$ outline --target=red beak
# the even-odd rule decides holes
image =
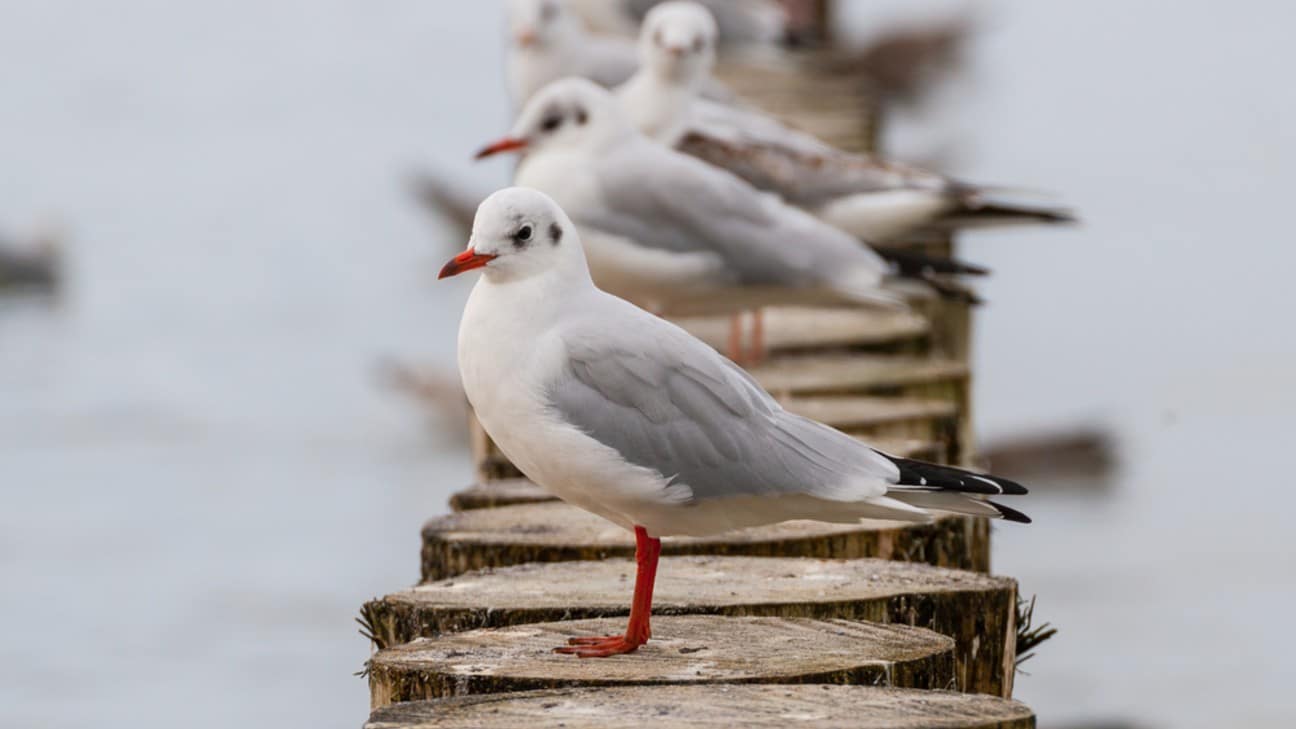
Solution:
[[[509,137],[506,137],[498,141],[483,148],[475,155],[475,159],[479,160],[503,152],[525,150],[528,144],[526,140]]]
[[[474,249],[470,248],[453,257],[441,270],[438,276],[438,280],[457,275],[467,271],[483,267],[497,256],[492,254],[479,254]]]

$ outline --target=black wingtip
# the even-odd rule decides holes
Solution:
[[[939,490],[992,495],[1024,495],[1028,493],[1026,487],[1014,481],[994,476],[981,474],[956,467],[939,465],[922,461],[897,457],[883,454],[899,468],[899,485],[928,487]]]
[[[1032,518],[1023,513],[993,501],[986,500],[985,502],[996,509],[1004,520],[1016,523],[1027,524],[1032,523]]]

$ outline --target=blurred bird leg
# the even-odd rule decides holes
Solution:
[[[742,316],[741,312],[733,313],[729,318],[729,331],[726,350],[726,356],[736,363],[742,363],[744,359],[743,347]]]
[[[758,364],[764,360],[766,352],[765,352],[763,316],[764,312],[763,308],[758,308],[752,311],[752,330],[749,353],[750,364]]]

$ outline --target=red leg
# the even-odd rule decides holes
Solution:
[[[742,363],[744,359],[743,340],[742,313],[737,313],[730,316],[726,356],[736,363]]]
[[[647,641],[651,635],[650,626],[651,605],[656,570],[661,549],[660,539],[649,537],[644,527],[635,526],[637,572],[634,593],[628,625],[624,635],[599,637],[578,637],[569,639],[569,645],[557,648],[555,652],[576,655],[583,658],[608,656],[632,652]]]
[[[763,309],[758,308],[753,311],[753,320],[751,340],[751,346],[748,357],[749,364],[758,364],[763,361],[765,355]]]

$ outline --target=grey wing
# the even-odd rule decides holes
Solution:
[[[744,496],[770,496],[800,493],[827,499],[857,501],[881,495],[899,476],[894,464],[862,443],[826,426],[786,412],[742,371],[669,323],[653,320],[615,333],[600,331],[597,336],[568,338],[567,345],[570,363],[548,392],[553,406],[563,417],[634,464],[655,470],[676,485],[688,486],[694,500]]]
[[[792,128],[756,110],[738,109],[700,101],[694,105],[688,127],[677,147],[683,152],[729,171],[758,188],[771,191],[798,205],[818,205],[844,195],[907,189],[946,191],[955,187],[954,183],[939,175],[921,169],[888,162],[869,155],[849,153],[831,146],[808,134]]]
[[[887,265],[872,251],[847,234],[709,164],[642,139],[628,143],[598,161],[597,176],[604,203],[597,211],[576,212],[577,222],[635,240],[639,245],[681,252],[709,252],[718,255],[735,283],[747,285],[813,286],[838,280],[844,273],[870,270],[881,276]]]

